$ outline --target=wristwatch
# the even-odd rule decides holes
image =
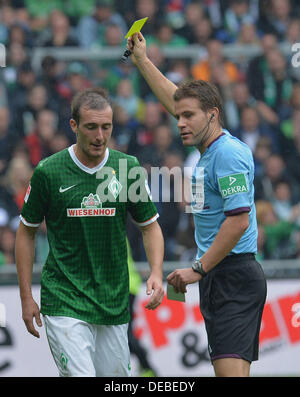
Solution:
[[[200,260],[195,260],[192,266],[192,268],[195,272],[199,273],[202,277],[203,279],[207,274],[203,269],[202,264]]]

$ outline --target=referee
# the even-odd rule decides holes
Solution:
[[[200,297],[200,309],[204,318],[208,339],[208,349],[216,376],[249,376],[251,362],[258,359],[259,335],[263,310],[266,298],[266,281],[261,267],[255,258],[257,247],[257,229],[253,182],[254,176],[254,165],[251,150],[222,127],[222,105],[220,96],[215,86],[205,81],[194,81],[185,83],[178,87],[166,78],[152,63],[146,55],[146,42],[142,34],[138,33],[128,40],[127,46],[132,53],[131,58],[159,100],[178,121],[177,125],[184,145],[197,147],[201,155],[192,175],[192,195],[191,208],[194,218],[197,255],[191,268],[178,269],[168,275],[167,280],[177,291],[186,292],[186,285],[199,281]]]

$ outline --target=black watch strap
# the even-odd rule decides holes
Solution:
[[[202,277],[203,279],[207,274],[203,269],[202,264],[200,260],[195,260],[195,261],[192,266],[192,268],[195,272],[199,273]]]

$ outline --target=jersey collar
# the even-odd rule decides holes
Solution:
[[[222,132],[219,136],[214,139],[207,147],[207,149],[211,147],[218,139],[227,134],[224,133],[226,132]]]
[[[108,148],[106,149],[104,158],[101,163],[96,166],[97,167],[90,168],[81,163],[77,157],[74,150],[74,145],[73,145],[68,148],[69,153],[71,158],[78,167],[85,172],[89,174],[93,174],[100,170],[106,163],[108,159],[109,155],[109,150]]]

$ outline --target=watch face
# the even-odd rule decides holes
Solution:
[[[192,267],[196,272],[198,272],[203,278],[206,274],[206,273],[202,268],[202,263],[198,260],[199,261],[195,261]]]
[[[192,267],[193,269],[194,270],[199,273],[200,269],[201,271],[199,264],[199,262],[195,262]]]

